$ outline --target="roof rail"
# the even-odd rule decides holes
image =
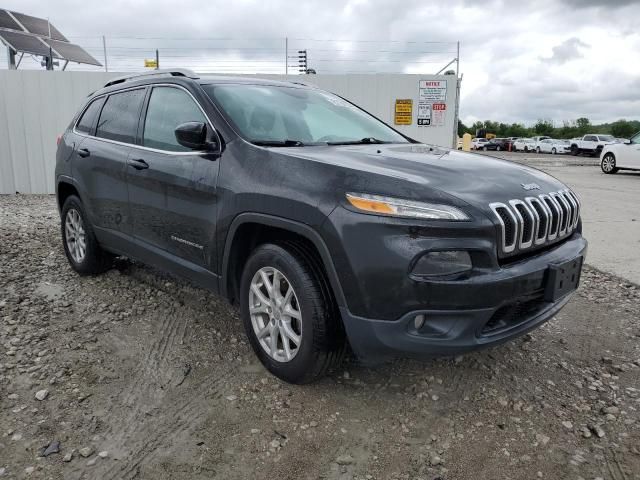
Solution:
[[[107,82],[104,86],[104,88],[129,81],[139,80],[138,79],[158,76],[159,77],[173,76],[180,77],[184,77],[194,79],[198,79],[199,77],[196,73],[188,69],[167,69],[163,70],[155,70],[151,72],[146,72],[123,76],[115,78]]]

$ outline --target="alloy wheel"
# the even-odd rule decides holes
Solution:
[[[296,293],[292,285],[282,272],[273,267],[263,267],[255,273],[251,281],[249,295],[249,311],[253,330],[260,345],[271,358],[279,362],[289,362],[294,358],[300,349],[302,338],[302,317],[300,307]]]
[[[83,223],[82,218],[77,210],[73,208],[70,208],[67,213],[65,223],[65,238],[68,251],[74,261],[79,264],[83,262],[86,254],[86,234]]]
[[[608,173],[612,172],[615,167],[615,160],[613,156],[609,154],[603,158],[602,163],[602,169],[607,173]]]

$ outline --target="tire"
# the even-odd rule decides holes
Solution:
[[[488,149],[485,145],[483,148],[483,151],[488,151]]]
[[[578,155],[579,151],[577,145],[573,144],[575,145],[571,145],[571,155],[576,156]]]
[[[602,148],[600,147],[594,151],[593,155],[598,158],[601,156],[602,152]]]
[[[246,333],[255,352],[262,364],[275,376],[287,382],[297,384],[309,383],[323,376],[342,362],[346,348],[344,328],[329,286],[320,268],[319,262],[300,243],[288,242],[281,245],[265,244],[257,247],[246,262],[241,279],[240,292],[241,315]],[[294,290],[287,305],[277,304],[275,299],[282,301],[290,287]],[[278,291],[272,287],[277,274]],[[297,312],[298,316],[286,315],[287,311]],[[259,330],[265,332],[262,338],[257,337]],[[275,349],[272,345],[272,334],[275,339]],[[256,294],[256,289],[260,291],[261,296]],[[266,288],[270,281],[271,289]],[[251,313],[250,306],[256,309]]]
[[[555,147],[553,147],[551,151],[551,152],[553,155],[557,154],[557,151]]]
[[[499,146],[497,146],[496,149],[497,151],[501,151],[501,147]]]
[[[616,166],[616,161],[615,157],[613,153],[607,153],[601,161],[601,170],[606,174],[615,174],[620,170]]]
[[[541,153],[541,148],[539,147],[536,148],[536,153],[539,154]]]
[[[73,270],[82,275],[99,274],[110,268],[113,260],[113,256],[101,248],[97,240],[92,226],[85,211],[81,200],[76,195],[71,195],[65,200],[61,214],[61,231],[64,250],[68,260]]]
[[[529,152],[527,151],[529,151],[527,146],[524,147],[524,152],[527,153]]]

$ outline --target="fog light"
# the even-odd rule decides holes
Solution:
[[[467,251],[439,251],[435,252],[430,252],[422,256],[416,263],[413,268],[412,273],[416,275],[425,276],[439,276],[456,274],[465,272],[472,269],[471,257]]]
[[[426,319],[424,314],[420,314],[415,316],[414,321],[414,326],[416,330],[420,330],[424,325]]]

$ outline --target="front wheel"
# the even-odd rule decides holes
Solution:
[[[113,257],[101,248],[95,236],[92,225],[89,221],[80,198],[72,194],[64,202],[61,214],[61,231],[64,250],[71,267],[81,275],[96,274],[107,270],[112,263]]]
[[[342,360],[346,346],[343,326],[328,284],[317,261],[302,245],[292,242],[283,245],[265,244],[257,248],[248,259],[242,275],[240,299],[242,320],[250,342],[256,354],[264,366],[277,377],[287,382],[299,384],[314,381],[339,364]]]
[[[541,148],[539,147],[536,148],[536,153],[540,154],[541,152]]]
[[[483,151],[488,151],[488,149],[485,145],[485,147],[483,147]]]
[[[615,156],[611,153],[607,153],[603,158],[601,162],[601,167],[602,171],[606,174],[614,174],[619,170],[616,166],[616,161]]]
[[[578,155],[579,151],[577,145],[572,145],[571,148],[571,155],[576,156]]]
[[[557,151],[555,147],[553,148],[552,148],[551,152],[554,156],[557,152]]]

